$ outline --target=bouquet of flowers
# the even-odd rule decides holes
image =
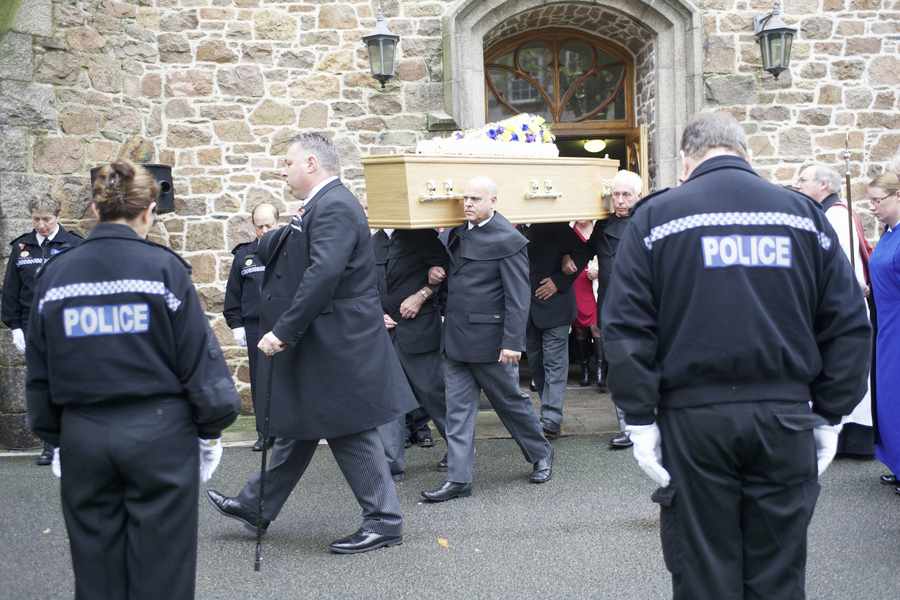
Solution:
[[[555,157],[560,154],[554,143],[554,137],[544,119],[540,116],[523,113],[498,122],[490,123],[479,129],[455,132],[450,138],[438,138],[420,141],[417,145],[417,153],[432,154],[507,156],[524,156]]]

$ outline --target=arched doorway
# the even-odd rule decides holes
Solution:
[[[702,104],[702,24],[698,7],[686,0],[584,0],[552,2],[545,0],[458,0],[445,14],[442,30],[444,38],[443,67],[444,103],[447,112],[461,128],[481,127],[488,119],[487,88],[485,81],[485,51],[493,49],[496,44],[526,32],[552,28],[574,29],[606,40],[628,50],[634,61],[634,96],[635,126],[646,123],[649,153],[649,173],[655,187],[673,185],[676,180],[678,158],[677,137],[691,115],[698,111]]]
[[[562,156],[604,156],[618,160],[621,167],[646,175],[647,167],[646,157],[642,160],[641,152],[647,152],[641,144],[635,113],[635,59],[630,51],[620,45],[593,34],[571,28],[538,28],[495,41],[485,49],[484,65],[485,79],[486,120],[494,121],[524,112],[541,115],[552,127]]]

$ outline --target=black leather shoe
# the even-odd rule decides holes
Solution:
[[[887,473],[880,476],[880,484],[887,485],[900,486],[900,481],[898,481],[896,475],[891,473]]]
[[[257,440],[252,447],[252,451],[257,452],[261,452],[263,449],[263,440],[262,436],[258,436]],[[271,436],[266,444],[267,449],[271,449],[274,443],[275,438]]]
[[[459,483],[447,481],[438,489],[430,491],[422,491],[421,495],[427,502],[442,502],[458,498],[470,496],[472,488],[471,483]]]
[[[551,446],[550,454],[545,458],[534,463],[533,471],[529,479],[531,483],[539,484],[548,482],[552,477],[553,450]]]
[[[628,433],[624,432],[619,432],[617,435],[610,439],[609,443],[610,449],[625,449],[633,446],[633,442],[631,441]]]
[[[608,387],[605,382],[601,382],[597,384],[597,393],[604,394],[608,393],[609,391]]]
[[[900,486],[896,487],[895,488],[895,493],[898,495],[900,495]]]
[[[405,478],[405,474],[404,472],[400,472],[398,473],[392,473],[391,476],[394,482],[397,483],[403,482]]]
[[[403,539],[402,536],[393,536],[385,535],[366,530],[361,528],[351,535],[337,540],[333,542],[329,545],[329,550],[334,553],[343,554],[353,554],[365,552],[380,548],[402,544]]]
[[[446,452],[443,457],[437,464],[437,470],[441,472],[446,472],[448,469],[448,457]]]
[[[215,490],[211,489],[207,491],[207,497],[215,509],[225,516],[239,521],[246,527],[255,531],[257,526],[257,520],[256,513],[248,509],[239,503],[236,499],[227,497]],[[266,531],[270,523],[268,519],[262,519],[262,530]]]
[[[529,387],[530,391],[535,392],[539,391],[538,390],[534,380],[530,380]]]
[[[41,466],[46,466],[51,465],[53,457],[53,447],[49,445],[44,444],[42,451],[40,455],[36,460],[36,465]]]

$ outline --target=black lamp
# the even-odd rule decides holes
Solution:
[[[786,25],[782,18],[781,0],[775,0],[772,12],[766,15],[754,17],[754,28],[755,36],[760,46],[763,69],[772,74],[775,79],[788,68],[793,37],[797,30]]]
[[[389,31],[382,11],[379,9],[374,32],[362,38],[368,49],[370,65],[373,77],[381,83],[381,88],[385,89],[385,83],[394,76],[396,47],[400,37]]]

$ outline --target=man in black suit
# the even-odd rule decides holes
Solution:
[[[363,525],[354,533],[329,545],[334,553],[357,553],[402,543],[402,521],[399,502],[377,427],[402,416],[417,405],[384,326],[369,229],[361,204],[336,176],[341,166],[332,142],[320,134],[306,133],[295,138],[287,153],[285,179],[295,198],[307,200],[302,218],[295,216],[289,226],[263,236],[257,253],[266,267],[262,286],[261,331],[267,331],[257,346],[269,358],[261,363],[260,378],[264,381],[271,368],[270,434],[277,438],[266,476],[263,526],[275,518],[311,460],[319,440],[325,438],[362,509]],[[259,476],[254,474],[237,497],[230,498],[210,489],[207,494],[214,507],[224,514],[255,527],[259,494]]]
[[[372,237],[385,325],[391,335],[394,348],[420,407],[409,414],[424,413],[423,425],[427,430],[429,418],[433,420],[441,436],[445,436],[446,404],[440,352],[441,328],[441,315],[435,297],[440,285],[429,284],[429,271],[436,267],[445,270],[450,260],[435,230],[401,230],[379,229]],[[405,468],[404,442],[407,435],[406,418],[379,427],[387,453],[392,474],[395,480],[402,480]]]
[[[569,366],[568,341],[569,328],[578,314],[572,284],[589,259],[588,247],[581,242],[568,223],[532,224],[528,230],[529,244],[529,267],[532,295],[526,334],[527,357],[533,381],[541,399],[541,422],[544,434],[550,440],[559,436],[563,417],[563,406]],[[576,264],[576,273],[565,274],[562,269],[563,259],[566,255],[572,257]]]
[[[521,393],[518,384],[518,363],[523,349],[530,299],[527,240],[494,208],[497,200],[496,183],[485,177],[477,177],[466,185],[463,206],[466,223],[442,233],[441,237],[450,255],[444,341],[447,415],[448,479],[439,489],[421,492],[426,501],[439,502],[470,495],[474,464],[474,432],[481,389],[519,446],[526,460],[533,465],[530,481],[537,483],[549,482],[552,472],[552,448],[542,433],[540,423],[527,395]]]

